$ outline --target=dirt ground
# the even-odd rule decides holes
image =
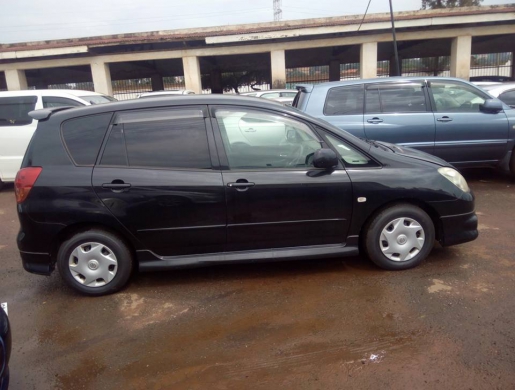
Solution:
[[[444,249],[436,245],[428,260],[416,269],[398,272],[381,271],[363,257],[312,261],[225,266],[137,275],[126,289],[115,295],[97,298],[81,297],[65,286],[56,271],[51,277],[33,275],[23,271],[15,243],[18,224],[12,187],[0,192],[0,302],[8,302],[13,334],[10,389],[245,389],[511,389],[515,386],[515,183],[498,172],[483,170],[465,172],[476,195],[480,234],[475,242]]]

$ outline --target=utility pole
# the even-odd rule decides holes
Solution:
[[[396,76],[401,76],[400,65],[398,51],[396,37],[393,12],[392,1],[393,0],[389,0],[392,29],[393,41],[394,49],[394,53],[396,65]]]
[[[273,7],[274,21],[280,21],[282,18],[282,10],[281,8],[282,4],[282,0],[273,0]]]

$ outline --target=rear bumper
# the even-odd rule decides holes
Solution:
[[[477,228],[478,224],[478,219],[474,211],[470,213],[441,217],[441,227],[440,242],[442,246],[448,246],[455,245],[475,240],[478,236],[478,232]]]

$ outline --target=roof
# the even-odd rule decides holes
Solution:
[[[92,96],[94,95],[103,96],[102,94],[95,92],[83,90],[57,89],[45,89],[41,90],[30,90],[14,91],[10,91],[0,92],[0,97],[23,96],[67,96],[71,95],[79,97],[84,96]]]
[[[241,34],[264,33],[268,32],[336,26],[355,25],[361,25],[362,15],[344,16],[286,21],[209,27],[145,32],[98,36],[79,38],[4,44],[0,45],[0,53],[43,49],[64,48],[83,46],[91,48],[104,46],[128,44],[168,42],[172,41],[205,40],[205,38]],[[456,23],[455,18],[461,16],[500,14],[515,13],[515,4],[488,6],[416,11],[396,12],[395,17],[396,23],[404,21],[437,18],[449,18],[449,24]],[[361,30],[365,30],[367,24],[389,21],[391,16],[387,13],[368,14],[363,23]],[[485,18],[485,22],[492,22],[491,18]]]
[[[296,85],[303,86],[311,86],[314,88],[330,88],[340,86],[377,83],[406,82],[413,81],[422,81],[426,80],[433,81],[439,80],[444,81],[456,81],[461,83],[465,83],[472,84],[459,78],[447,77],[423,76],[416,76],[412,77],[408,76],[394,76],[392,77],[375,78],[367,79],[358,79],[338,81],[320,83],[318,84],[310,84],[300,83]]]

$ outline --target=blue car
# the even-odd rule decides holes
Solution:
[[[357,136],[363,138],[391,143],[418,149],[437,156],[458,167],[498,167],[515,173],[515,159],[513,151],[515,144],[515,110],[476,86],[460,79],[439,77],[394,77],[373,79],[331,82],[314,85],[296,85],[298,93],[293,104],[298,109],[332,124]]]

